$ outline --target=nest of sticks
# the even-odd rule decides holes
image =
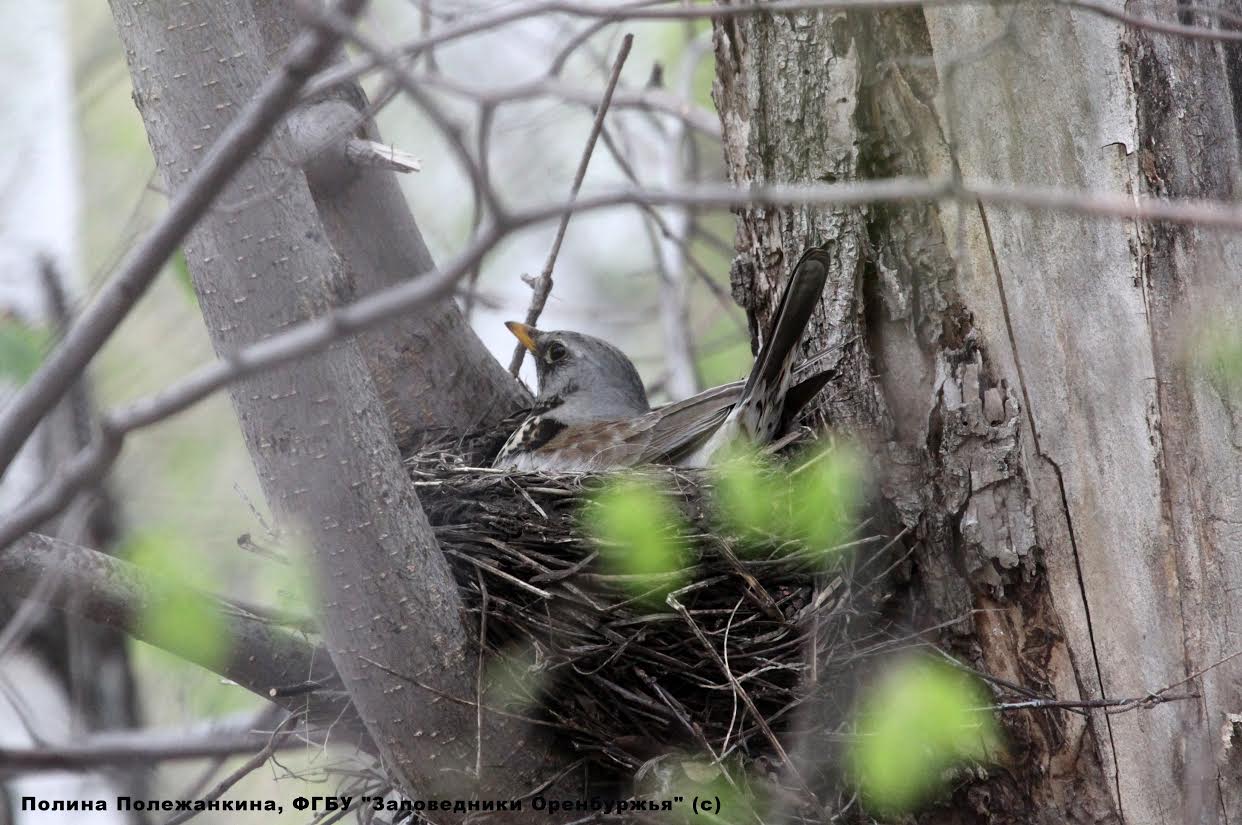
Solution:
[[[824,704],[847,704],[856,663],[875,646],[870,622],[881,588],[869,587],[886,565],[878,561],[884,542],[861,525],[827,568],[821,552],[775,539],[767,547],[723,533],[710,505],[711,476],[699,471],[653,468],[651,474],[681,509],[687,568],[673,593],[659,599],[638,597],[631,581],[600,563],[600,546],[583,528],[582,513],[607,479],[602,476],[518,474],[473,466],[484,461],[464,459],[460,443],[453,448],[430,448],[406,459],[410,475],[480,630],[489,662],[506,662],[520,685],[508,695],[486,698],[551,725],[580,756],[618,777],[630,778],[662,754],[687,752],[753,769],[782,764],[788,745],[809,722],[799,709],[818,700],[815,730],[824,732]]]

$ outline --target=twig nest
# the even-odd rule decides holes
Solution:
[[[881,568],[845,548],[879,546],[857,526],[832,549],[732,524],[720,515],[723,483],[719,474],[654,467],[643,472],[646,489],[669,509],[671,518],[652,519],[645,510],[630,517],[665,523],[636,525],[634,535],[609,538],[597,517],[618,486],[607,476],[518,474],[469,466],[452,451],[428,450],[407,459],[412,481],[452,567],[489,657],[484,707],[531,717],[554,727],[581,756],[631,778],[645,764],[674,752],[753,766],[779,760],[805,703],[835,691],[836,673],[857,656],[846,631],[864,610],[857,571]],[[667,542],[675,562],[635,571],[626,562],[643,541]],[[775,469],[764,476],[767,493],[799,481]]]

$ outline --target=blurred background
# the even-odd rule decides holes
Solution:
[[[128,72],[106,3],[21,4],[3,0],[0,103],[8,145],[24,147],[0,158],[0,312],[21,318],[46,315],[29,270],[32,247],[48,257],[66,282],[70,309],[88,300],[167,202],[130,89]],[[742,375],[751,361],[744,313],[728,298],[733,219],[726,213],[624,209],[580,215],[571,221],[554,273],[555,285],[539,326],[574,329],[606,337],[632,355],[655,402],[670,400]],[[609,72],[624,33],[636,36],[617,91],[659,89],[697,111],[701,122],[716,123],[710,92],[714,67],[707,21],[595,27],[590,20],[543,16],[454,42],[421,57],[423,70],[438,72],[446,82],[431,92],[474,141],[480,109],[462,87],[492,94],[543,75],[578,34],[588,34],[565,60],[559,82],[579,94],[517,101],[499,107],[491,128],[490,162],[496,188],[512,203],[542,203],[567,195]],[[200,587],[224,591],[239,599],[298,609],[300,582],[291,570],[238,548],[239,535],[262,541],[266,513],[227,397],[221,394],[133,438],[113,472],[120,553],[175,568]],[[175,260],[95,362],[91,374],[97,405],[106,408],[152,393],[214,357],[182,262]],[[724,177],[717,136],[661,111],[613,105],[581,191],[638,180],[649,186]],[[440,135],[399,95],[377,117],[384,140],[422,160],[422,171],[400,179],[433,256],[444,261],[470,236],[472,215],[469,180]],[[167,728],[259,710],[260,701],[220,679],[138,642],[130,641],[142,713],[148,725]],[[475,329],[498,359],[507,364],[515,343],[501,322],[524,316],[532,292],[521,276],[541,272],[557,227],[549,223],[511,237],[486,259],[472,294],[459,296]],[[374,0],[362,27],[375,39],[388,45],[507,3]],[[301,793],[323,794],[325,754],[292,752],[251,774],[225,798],[281,800],[286,821],[307,820],[286,803]],[[149,798],[181,798],[204,777],[201,763],[162,766],[151,778]],[[47,346],[43,340],[5,340],[0,363],[18,373],[27,350]],[[225,816],[269,820],[270,814],[204,814],[199,821]],[[367,82],[373,95],[382,77]]]

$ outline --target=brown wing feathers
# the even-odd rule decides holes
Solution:
[[[817,248],[807,251],[798,262],[780,298],[771,329],[764,342],[742,393],[743,403],[760,387],[773,387],[788,367],[788,360],[799,342],[823,291],[829,267],[828,252]]]

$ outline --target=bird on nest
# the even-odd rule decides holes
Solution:
[[[492,466],[518,471],[549,472],[595,472],[647,464],[705,467],[727,447],[743,441],[761,445],[771,442],[832,375],[828,371],[795,383],[792,368],[797,346],[823,290],[829,266],[828,253],[818,248],[807,251],[795,266],[747,379],[708,389],[689,398],[652,409],[636,369],[626,354],[602,339],[571,331],[544,331],[515,321],[505,325],[534,357],[538,387],[537,401],[502,447]]]

